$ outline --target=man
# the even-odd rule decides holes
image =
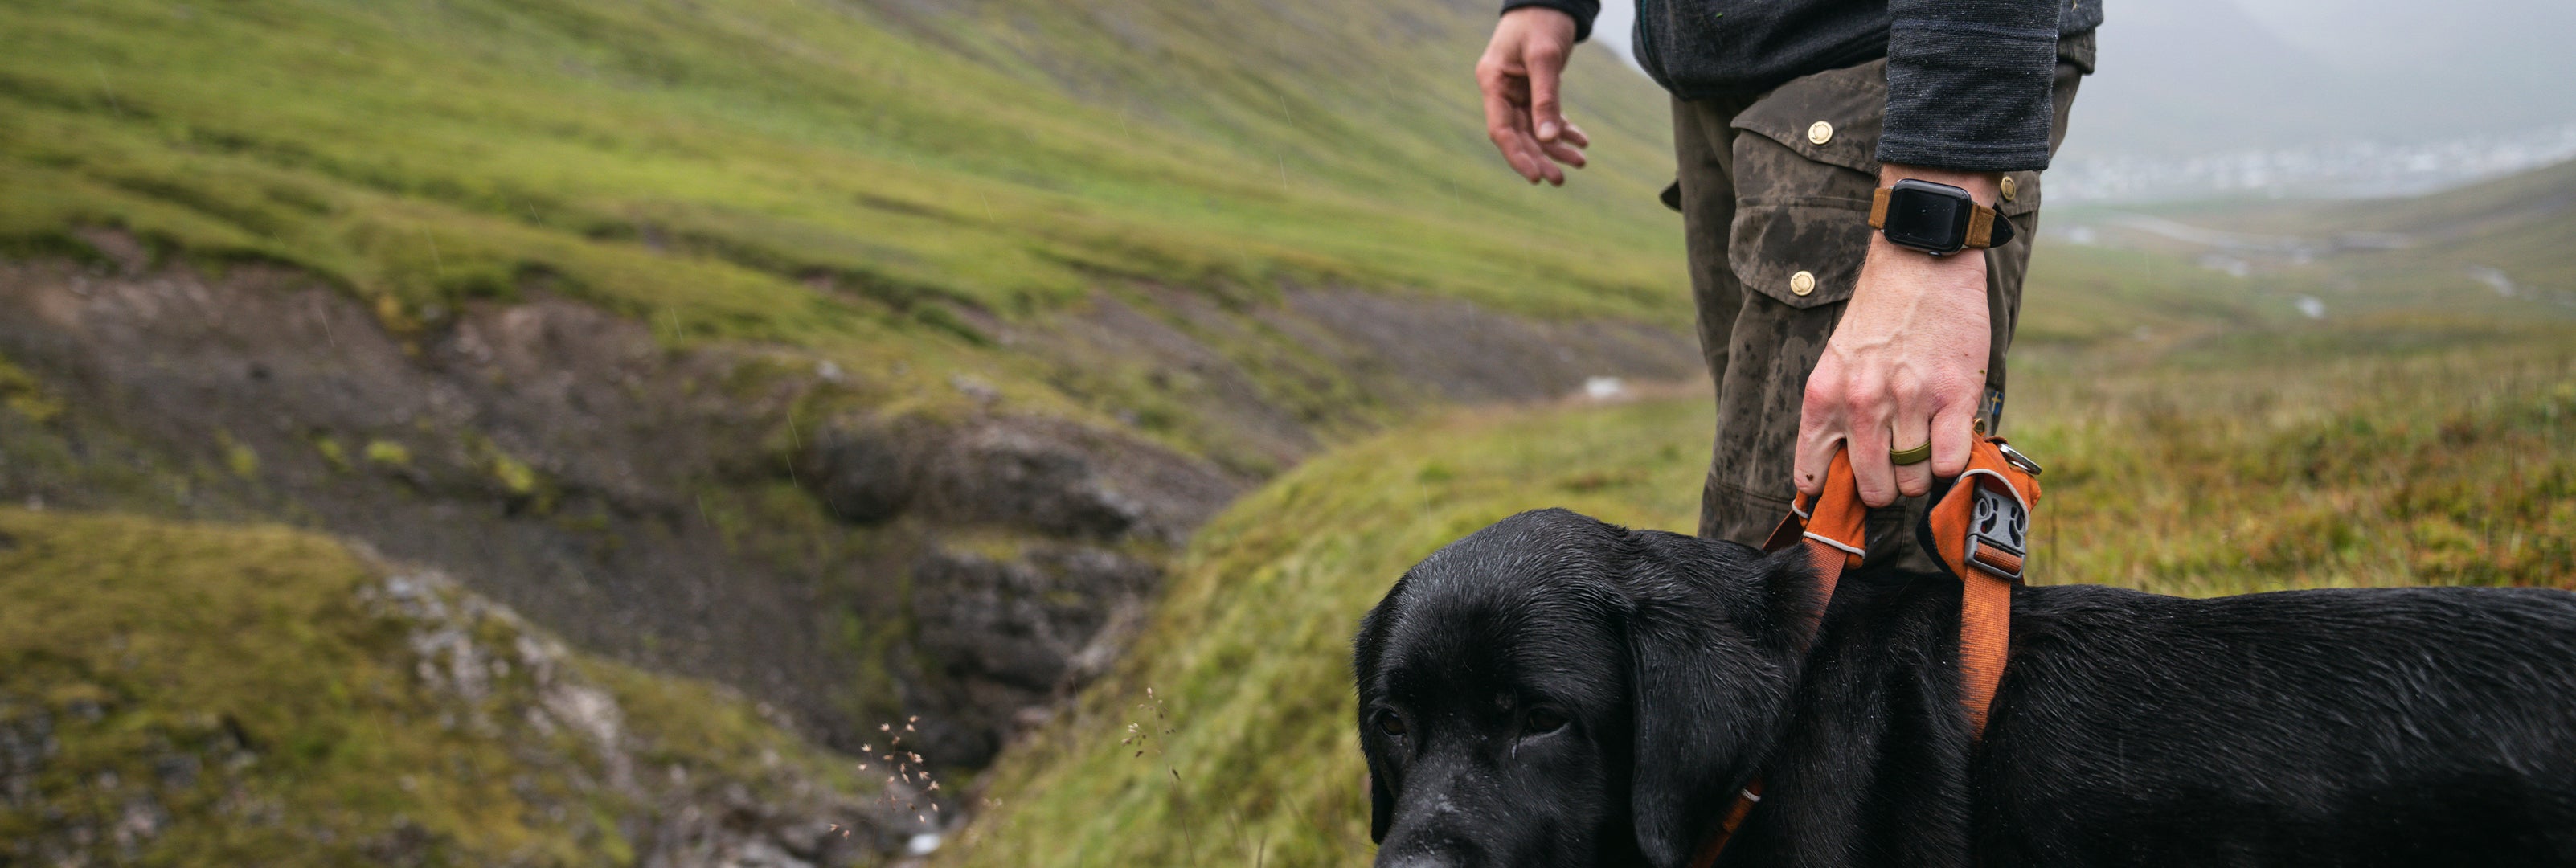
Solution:
[[[1788,508],[1788,489],[1816,493],[1835,450],[1848,446],[1860,494],[1874,508],[1906,500],[1917,511],[1933,477],[1961,473],[1977,426],[1999,430],[2009,344],[2039,207],[2038,176],[2059,142],[2079,78],[2091,71],[2101,0],[1639,0],[1634,46],[1639,63],[1672,94],[1679,181],[1666,199],[1683,213],[1700,339],[1719,392],[1716,443],[1704,491],[1701,535],[1759,544]],[[1582,167],[1587,139],[1560,111],[1559,76],[1572,46],[1587,37],[1599,0],[1509,0],[1478,68],[1490,136],[1512,167],[1531,183],[1563,184],[1563,167]],[[1917,559],[1903,510],[1877,510],[1872,517],[1873,559]],[[1873,205],[1888,196],[1884,232],[1871,228]]]

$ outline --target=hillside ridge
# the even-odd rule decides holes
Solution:
[[[936,720],[922,743],[941,763],[979,765],[1026,719],[1099,670],[1195,525],[1246,487],[1336,444],[1451,402],[1553,398],[1600,374],[1665,380],[1694,373],[1670,217],[1651,198],[1668,174],[1660,93],[1604,58],[1578,64],[1602,163],[1564,190],[1523,190],[1495,169],[1465,74],[1491,10],[1467,6],[737,0],[619,4],[274,0],[207,6],[153,0],[103,0],[0,8],[0,28],[17,36],[0,73],[0,388],[42,412],[0,414],[0,499],[181,518],[293,522],[439,567],[587,649],[650,668],[721,680],[789,712],[807,734],[849,751],[867,722],[901,711]]]

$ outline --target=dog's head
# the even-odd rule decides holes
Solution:
[[[1682,865],[1752,770],[1788,698],[1795,619],[1813,603],[1802,598],[1803,560],[1769,559],[1748,546],[1651,531],[1630,531],[1559,509],[1516,515],[1445,547],[1406,573],[1363,621],[1354,647],[1362,744],[1370,772],[1372,831],[1382,868],[1487,868],[1493,866]]]

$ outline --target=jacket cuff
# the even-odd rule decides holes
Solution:
[[[1600,7],[1598,0],[1506,0],[1501,11],[1506,12],[1525,7],[1538,7],[1558,10],[1572,17],[1576,25],[1575,39],[1578,43],[1587,40]]]
[[[1953,19],[1897,19],[1889,37],[1888,99],[1883,130],[1875,155],[1881,161],[1965,171],[2018,171],[2043,169],[2048,165],[2053,106],[2051,93],[2058,41],[2053,14],[2040,26],[2023,28]]]

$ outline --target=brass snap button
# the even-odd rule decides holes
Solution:
[[[1820,146],[1830,142],[1834,132],[1833,126],[1829,122],[1820,120],[1811,125],[1808,131],[1808,137],[1811,143]]]
[[[2000,186],[2001,198],[2005,201],[2014,201],[2017,184],[2012,176],[2007,175],[2001,179]]]
[[[1809,271],[1802,270],[1794,273],[1790,280],[1790,290],[1794,295],[1802,297],[1810,295],[1816,289],[1816,277]]]

